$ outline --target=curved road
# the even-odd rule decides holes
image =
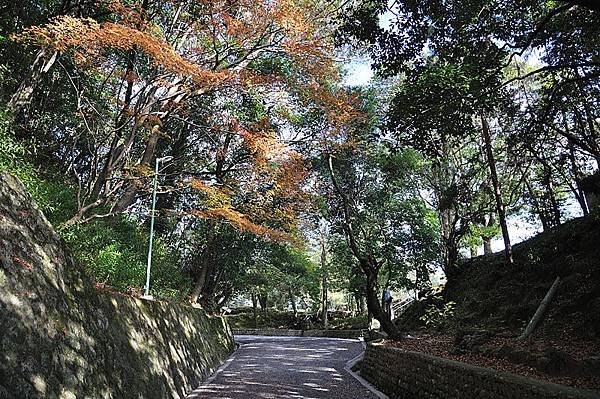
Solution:
[[[355,340],[300,337],[276,337],[236,336],[236,340],[241,346],[222,370],[206,383],[189,395],[187,399],[212,398],[247,399],[254,398],[282,399],[287,398],[317,399],[322,398],[366,399],[377,399],[376,395],[370,391],[344,369],[346,363],[361,354],[363,350],[362,342]]]

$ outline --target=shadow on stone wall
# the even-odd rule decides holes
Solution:
[[[233,349],[232,335],[224,319],[207,317],[201,310],[185,306],[156,302],[149,302],[97,292],[76,263],[55,231],[35,205],[21,183],[10,175],[0,173],[0,398],[171,398],[184,397],[223,361]]]

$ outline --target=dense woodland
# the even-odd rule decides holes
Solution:
[[[0,3],[0,168],[19,176],[100,288],[140,294],[144,287],[153,189],[157,181],[151,293],[158,298],[191,301],[216,312],[240,295],[262,309],[306,306],[321,310],[329,292],[343,293],[351,309],[373,315],[391,337],[400,337],[402,328],[391,321],[380,304],[382,289],[423,291],[432,285],[430,277],[438,269],[450,280],[469,264],[462,259],[492,252],[492,240],[503,240],[505,266],[513,262],[511,234],[517,225],[532,224],[547,232],[573,218],[593,213],[589,193],[598,192],[600,153],[600,6],[596,1],[400,0],[326,1],[306,0],[27,0]],[[345,79],[348,61],[357,56],[370,59],[375,76],[369,85],[351,86]]]

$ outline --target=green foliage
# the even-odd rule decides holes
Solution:
[[[50,177],[45,179],[45,174],[51,175],[54,171],[49,167],[44,175],[32,162],[31,143],[18,141],[11,132],[8,113],[0,112],[0,171],[7,171],[18,177],[25,185],[40,208],[52,223],[56,224],[64,221],[74,205],[74,191],[66,184]]]
[[[292,299],[298,304],[301,299],[310,299],[317,302],[320,292],[320,280],[321,276],[320,269],[310,259],[307,253],[303,250],[289,245],[273,243],[259,242],[257,246],[255,252],[251,255],[254,261],[235,282],[238,289],[242,294],[269,296],[271,304],[275,305],[279,308],[287,308]]]
[[[235,313],[228,315],[227,318],[232,328],[246,329],[247,328],[274,328],[297,329],[309,329],[322,327],[321,323],[314,314],[301,314],[296,318],[291,311],[283,311],[271,310],[267,316],[258,311],[256,326],[254,323],[254,317],[252,308],[240,308],[235,310]],[[339,330],[347,330],[364,329],[368,327],[368,316],[364,315],[350,316],[333,312],[330,316],[328,328]]]
[[[423,164],[417,152],[394,147],[376,137],[369,137],[367,133],[361,130],[353,134],[352,138],[359,148],[346,151],[341,150],[336,154],[335,167],[339,184],[352,205],[351,216],[355,230],[362,233],[356,236],[358,247],[376,258],[381,266],[380,283],[395,288],[414,288],[408,276],[414,272],[426,283],[430,269],[436,266],[439,260],[438,222],[432,211],[420,197],[414,184],[414,177],[420,173]],[[344,238],[343,205],[338,197],[330,199],[330,208],[336,216],[331,218],[333,236],[330,242],[337,269],[343,272],[347,282],[341,283],[352,292],[363,294],[366,281]]]
[[[101,220],[58,230],[79,261],[85,266],[95,281],[103,283],[122,291],[139,290],[145,283],[146,264],[148,244],[148,234],[144,226],[122,217],[118,217],[111,220]],[[77,191],[63,179],[56,179],[61,173],[50,167],[43,172],[33,164],[30,149],[32,145],[27,142],[18,141],[11,132],[9,118],[6,113],[0,113],[0,171],[7,171],[18,177],[24,184],[42,211],[53,225],[58,227],[72,216],[76,209],[75,197]],[[151,290],[155,296],[172,298],[184,296],[189,290],[191,283],[178,268],[176,259],[159,237],[154,244]]]
[[[235,314],[227,315],[227,319],[232,328],[246,329],[247,328],[272,328],[295,329],[301,328],[300,322],[299,318],[295,318],[292,312],[272,310],[266,316],[260,312],[257,315],[256,325],[254,322],[254,316],[252,308],[241,308]]]
[[[335,329],[349,330],[360,329],[364,329],[368,328],[368,315],[356,315],[358,316],[336,317],[331,317],[329,320],[328,328]]]
[[[144,286],[146,273],[148,242],[148,234],[142,226],[124,217],[116,217],[111,220],[100,220],[76,226],[62,231],[62,235],[78,257],[98,282],[104,283],[121,291],[138,291]],[[152,294],[160,297],[181,298],[188,292],[192,282],[179,270],[176,258],[170,252],[161,239],[157,238],[154,242],[153,253],[153,259],[150,288]]]
[[[444,303],[441,307],[434,304],[429,305],[425,311],[424,315],[420,317],[420,320],[424,322],[427,327],[431,327],[439,329],[445,327],[454,314],[454,310],[456,306],[456,302],[450,301]]]

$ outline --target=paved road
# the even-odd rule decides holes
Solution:
[[[320,398],[367,399],[378,398],[343,369],[347,362],[360,354],[363,350],[362,342],[355,340],[348,340],[300,337],[273,337],[237,336],[235,340],[241,344],[232,361],[213,380],[202,386],[189,395],[187,399],[212,398],[247,399],[256,398],[281,399],[293,398],[316,399]]]

